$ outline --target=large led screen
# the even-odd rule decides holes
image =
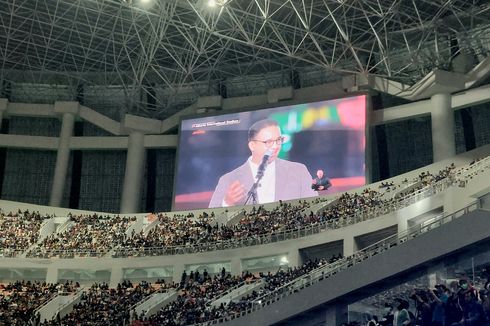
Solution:
[[[344,191],[361,186],[365,184],[365,143],[366,99],[365,95],[353,97],[251,111],[188,119],[181,121],[174,198],[174,210],[182,210],[213,207],[223,207],[250,204],[255,204],[310,197]]]

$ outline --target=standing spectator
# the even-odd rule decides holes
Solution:
[[[444,326],[445,318],[445,306],[447,302],[448,298],[447,289],[444,285],[436,285],[436,289],[429,292],[431,305],[432,315],[432,326]]]
[[[474,292],[469,290],[464,293],[463,314],[462,319],[458,322],[453,324],[452,326],[482,326],[484,322],[484,314],[482,305],[478,301]]]
[[[427,292],[423,291],[419,291],[413,293],[411,297],[415,301],[416,309],[416,321],[417,325],[424,326],[431,326],[432,314],[431,307],[428,302]]]
[[[385,303],[384,312],[384,314],[382,318],[379,323],[382,326],[389,326],[393,325],[394,317],[393,307],[391,304],[387,303]]]
[[[459,288],[457,280],[450,283],[450,291],[446,305],[446,325],[451,325],[456,322],[460,321],[462,317],[462,309],[459,303],[458,288]]]
[[[393,326],[411,326],[411,320],[410,316],[408,312],[409,304],[406,300],[397,298],[399,299],[395,299],[396,303],[397,301],[397,305],[395,308],[393,324]]]

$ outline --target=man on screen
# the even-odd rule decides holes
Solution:
[[[263,161],[267,162],[266,166],[256,192],[256,204],[317,196],[317,192],[311,189],[311,175],[303,164],[284,160],[276,158],[284,141],[284,138],[276,121],[269,119],[264,119],[253,124],[248,131],[248,146],[251,152],[251,156],[244,164],[220,178],[212,196],[209,207],[224,207],[244,204],[247,199],[247,194],[256,180],[257,172]],[[251,198],[247,204],[253,204]]]
[[[327,178],[322,169],[318,169],[316,173],[317,177],[312,180],[312,184],[311,187],[313,190],[320,191],[326,190],[331,187],[331,183],[329,178]]]

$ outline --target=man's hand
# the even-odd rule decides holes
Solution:
[[[245,199],[245,189],[243,185],[237,180],[236,179],[228,188],[224,199],[225,203],[229,206],[232,206],[237,204]]]
[[[318,189],[320,190],[324,190],[324,186],[319,186]]]

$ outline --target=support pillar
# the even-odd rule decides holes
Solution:
[[[118,284],[122,282],[124,277],[123,273],[123,269],[120,267],[113,267],[111,270],[110,280],[109,285],[111,288],[116,288]]]
[[[75,119],[75,114],[68,112],[64,112],[62,118],[62,122],[61,133],[59,137],[59,141],[54,175],[49,205],[58,207],[61,205],[69,161],[70,151],[69,144],[73,131]]]
[[[325,325],[328,326],[339,326],[348,321],[348,307],[346,304],[338,303],[340,304],[331,305],[327,307],[325,317]]]
[[[294,249],[294,250],[289,251],[288,255],[289,267],[293,267],[302,265],[301,258],[299,254],[299,250],[298,249]]]
[[[400,213],[400,210],[396,212],[397,230],[397,232],[399,235],[407,230],[409,226],[408,224],[408,220],[406,216],[406,212],[405,214],[401,212]]]
[[[129,136],[128,141],[128,148],[124,181],[123,190],[120,209],[121,213],[138,213],[141,196],[141,192],[144,169],[145,152],[144,143],[144,134],[140,131],[132,131]]]
[[[182,275],[185,270],[185,266],[182,264],[174,264],[173,269],[173,282],[178,283],[181,281]]]
[[[51,266],[50,265],[47,269],[46,279],[46,283],[57,283],[58,281],[58,268]]]
[[[2,126],[3,116],[4,118],[4,113],[7,109],[8,105],[8,100],[4,98],[0,98],[0,130]]]
[[[447,278],[447,270],[445,265],[442,261],[439,264],[433,265],[428,266],[427,271],[427,281],[428,287],[432,289],[434,288],[436,284],[440,283],[440,280],[446,280]]]
[[[451,94],[447,93],[439,93],[441,94],[436,94],[431,97],[431,114],[432,134],[433,156],[433,162],[437,162],[445,159],[454,156],[456,152],[455,145],[455,132],[454,111],[451,105]]]
[[[241,269],[241,261],[240,257],[235,257],[237,256],[233,257],[232,256],[231,263],[231,274],[234,275],[241,275],[242,270]]]
[[[343,256],[345,257],[353,255],[354,252],[358,251],[358,246],[356,240],[353,236],[346,236],[343,240]]]

